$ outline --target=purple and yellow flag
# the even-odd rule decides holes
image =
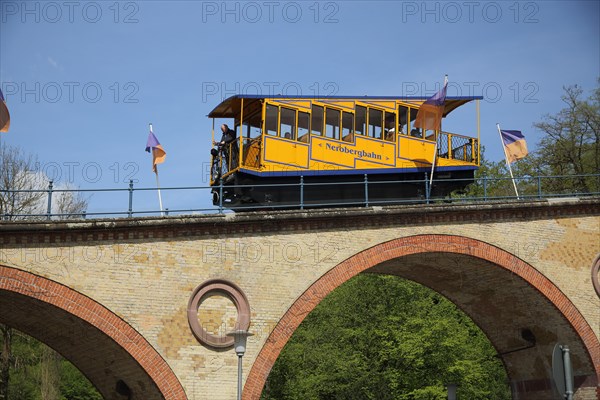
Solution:
[[[0,90],[0,132],[8,132],[10,125],[10,115],[3,95],[1,89]]]
[[[424,102],[420,107],[418,111],[414,126],[426,130],[441,130],[441,122],[443,115],[448,81],[446,76],[443,88],[438,92]]]
[[[166,158],[166,152],[156,137],[151,130],[150,130],[145,151],[149,152],[152,151],[153,159],[153,172],[157,173],[157,164],[163,163]]]
[[[521,159],[528,155],[528,151],[526,142],[524,137],[521,131],[515,130],[501,130],[501,134],[504,146],[507,159],[509,163],[513,163],[513,162]]]

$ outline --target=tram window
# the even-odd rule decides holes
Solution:
[[[281,137],[288,139],[295,140],[296,112],[293,110],[282,107],[280,113],[281,111],[280,122],[280,133]]]
[[[407,133],[408,133],[410,129],[410,135],[413,136],[418,137],[422,137],[422,132],[421,134],[420,129],[415,127],[414,124],[415,121],[417,116],[418,110],[413,108],[409,108],[409,117],[410,123],[407,127]]]
[[[340,111],[335,109],[331,109],[327,108],[326,111],[326,123],[325,136],[335,139],[339,139],[340,127]]]
[[[398,129],[400,133],[405,134],[406,134],[408,129],[409,113],[409,108],[405,106],[400,105],[398,111],[398,115],[399,119],[398,124]]]
[[[310,132],[309,125],[310,121],[309,114],[305,112],[300,112],[299,110],[298,115],[298,135],[297,137],[298,141],[307,141],[309,130]]]
[[[267,134],[270,135],[276,136],[277,134],[278,111],[278,107],[267,104],[265,129]]]
[[[436,137],[436,131],[430,129],[425,131],[425,135],[424,137],[426,140],[435,141]]]
[[[366,134],[366,108],[361,106],[356,106],[355,115],[355,124],[356,134],[362,135]]]
[[[395,141],[396,131],[396,114],[394,113],[389,112],[385,112],[385,140],[390,141]]]
[[[248,136],[249,138],[253,138],[260,137],[262,132],[261,133],[261,128],[258,126],[250,125],[250,128],[248,132]]]
[[[369,136],[378,139],[382,139],[382,116],[383,112],[381,110],[373,109],[369,109]]]
[[[323,107],[314,105],[313,104],[312,108],[311,133],[313,134],[321,136],[323,131]]]
[[[342,139],[346,141],[353,141],[353,137],[352,134],[354,130],[353,127],[354,120],[354,116],[351,113],[347,112],[343,112],[342,117]]]
[[[243,126],[242,132],[242,136],[249,138],[255,138],[260,136],[261,134],[261,129],[260,127],[255,125],[255,123],[250,123],[244,122],[242,126]]]

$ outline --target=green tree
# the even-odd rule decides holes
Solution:
[[[4,324],[0,324],[0,338],[2,346],[0,349],[0,400],[8,400],[8,386],[12,353],[11,348],[12,336],[12,332],[11,328]]]
[[[475,173],[475,182],[469,186],[465,192],[453,193],[452,197],[456,199],[465,198],[493,198],[512,197],[515,195],[513,186],[510,177],[508,169],[504,160],[498,161],[492,161],[487,158],[485,154],[485,146],[481,146],[480,167]]]
[[[285,347],[272,370],[262,395],[262,400],[305,399],[369,399],[384,400],[389,399],[410,400],[445,399],[445,383],[458,383],[461,398],[479,398],[510,399],[505,372],[490,343],[468,317],[442,296],[418,284],[391,276],[363,274],[350,280],[330,294],[307,317]]]
[[[61,374],[60,391],[61,395],[60,400],[102,400],[102,397],[91,383],[87,379],[82,376],[80,371],[69,362],[62,359],[60,372]]]
[[[600,116],[600,87],[596,88],[588,99],[583,99],[583,89],[577,85],[564,88],[563,100],[565,107],[555,114],[548,114],[533,126],[545,134],[535,147],[534,152],[530,143],[530,155],[510,165],[516,178],[520,196],[536,196],[539,189],[545,194],[590,193],[600,192]],[[485,177],[485,196],[500,198],[507,196],[514,196],[514,189],[504,159],[495,162],[486,159],[483,147],[481,165],[475,176],[477,181],[469,187],[465,196],[458,194],[453,198],[470,197],[484,197],[484,179]],[[543,176],[539,181],[534,177]]]
[[[572,179],[553,180],[548,183],[548,189],[560,192],[568,191],[588,193],[592,191],[598,191],[600,187],[598,179],[581,176],[585,174],[598,174],[600,170],[600,87],[596,88],[591,96],[586,99],[582,99],[583,89],[577,85],[564,88],[562,99],[566,107],[553,115],[545,115],[542,121],[533,125],[545,134],[541,139],[533,156],[524,162],[521,167],[526,171],[539,171],[546,175],[573,175]]]
[[[42,400],[59,400],[60,396],[60,391],[59,387],[60,379],[60,364],[61,358],[59,354],[47,346],[42,346],[41,350],[40,365],[41,383],[40,381],[41,396]]]
[[[94,387],[81,373],[78,369],[47,346],[31,337],[11,328],[10,331],[12,336],[11,347],[10,377],[6,399],[13,400],[45,400],[49,399],[66,400],[102,400],[101,396]],[[0,337],[0,345],[5,345],[4,341]]]

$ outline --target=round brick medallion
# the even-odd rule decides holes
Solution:
[[[214,348],[224,348],[233,346],[235,340],[231,337],[225,336],[218,336],[208,332],[200,323],[198,316],[199,310],[203,301],[209,297],[217,295],[224,296],[230,299],[236,307],[237,313],[237,319],[234,330],[248,330],[250,323],[250,308],[248,300],[242,290],[235,284],[229,281],[222,279],[215,279],[206,281],[197,287],[193,292],[188,303],[187,314],[190,327],[194,335],[201,343]]]

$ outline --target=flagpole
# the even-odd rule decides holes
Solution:
[[[158,170],[158,166],[155,166],[156,170],[155,174],[156,176],[157,189],[159,202],[160,212],[161,210],[161,216],[164,216],[162,200],[160,185],[159,180]]]
[[[2,152],[2,132],[0,132],[0,154],[5,155]],[[2,101],[3,95],[1,89],[0,90],[0,101]],[[6,100],[5,98],[4,101],[5,105],[7,108]]]
[[[503,140],[501,131],[499,123],[497,123],[497,127],[501,141],[502,147],[504,152],[505,158],[506,163],[510,173],[511,178],[517,198],[518,199],[520,199],[515,181],[510,163],[508,159],[508,155],[506,151],[506,147]]]
[[[162,198],[160,186],[158,171],[158,165],[154,165],[155,172],[156,178],[157,189],[159,204],[161,215],[162,216],[164,216]],[[152,124],[153,123],[149,123],[150,132],[153,133]]]
[[[429,185],[428,188],[429,192],[427,198],[428,196],[428,200],[431,197],[432,185],[434,170],[437,156],[438,142],[438,136],[439,135],[434,132],[434,137],[435,141],[433,158],[432,163],[430,175]],[[445,86],[447,85],[448,81],[448,76],[449,75],[445,74],[444,85]],[[425,128],[423,128],[423,137],[425,137]],[[440,122],[440,132],[441,130],[441,120]],[[443,116],[443,112],[442,110],[442,114]],[[444,101],[445,103],[445,98]]]
[[[432,185],[434,171],[437,153],[437,146],[438,138],[436,134],[435,136],[435,140],[434,151],[431,169],[430,176],[429,184],[428,188],[429,192],[427,198],[428,196],[428,200],[431,197]]]

